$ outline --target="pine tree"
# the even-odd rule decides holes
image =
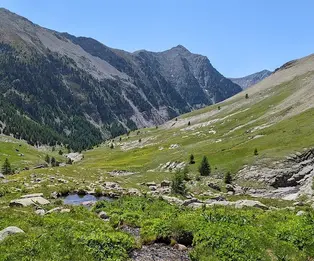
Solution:
[[[188,126],[192,125],[191,124],[190,120],[188,123]]]
[[[73,161],[72,162],[71,158],[68,158],[67,162],[65,163],[71,165],[72,165]]]
[[[256,147],[254,150],[254,155],[257,156],[258,155],[258,151]]]
[[[114,149],[114,146],[112,142],[110,145],[110,149]]]
[[[63,155],[63,151],[60,149],[58,153],[60,154],[58,155]]]
[[[189,164],[195,164],[194,155],[192,154],[190,155]]]
[[[248,93],[247,95],[246,93],[245,98],[248,99],[249,97]]]
[[[173,180],[172,181],[172,192],[178,194],[184,195],[186,192],[186,188],[185,186],[183,174],[179,171],[177,171],[174,176]]]
[[[45,158],[45,160],[49,165],[50,163],[50,158],[48,154],[47,154]]]
[[[5,175],[13,174],[12,173],[11,165],[8,159],[7,157],[2,167],[2,173]]]
[[[230,172],[227,172],[224,179],[225,184],[231,184],[232,182],[232,176]]]
[[[53,156],[51,159],[51,166],[54,167],[57,165],[56,160]]]
[[[209,176],[211,172],[211,170],[210,165],[206,156],[204,156],[201,163],[199,167],[199,171],[201,176]]]

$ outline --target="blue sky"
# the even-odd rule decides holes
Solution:
[[[109,0],[17,0],[0,0],[0,6],[4,7],[25,17],[42,26],[59,31],[66,32],[79,36],[87,36],[92,37],[111,47],[132,51],[143,49],[154,51],[161,51],[172,47],[181,44],[193,52],[208,56],[212,64],[224,75],[230,77],[240,77],[264,69],[273,70],[287,61],[314,53],[314,0],[308,0]]]

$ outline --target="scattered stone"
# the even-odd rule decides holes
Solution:
[[[235,187],[234,186],[230,184],[226,184],[226,190],[229,192],[233,192],[234,194],[235,191]]]
[[[171,181],[165,180],[164,179],[161,183],[161,187],[167,187],[171,186]]]
[[[39,209],[35,211],[35,214],[42,216],[46,215],[45,214],[45,210],[43,209]]]
[[[59,193],[55,191],[56,192],[53,192],[50,194],[50,198],[54,199],[58,199],[59,195]]]
[[[269,209],[268,208],[267,206],[258,201],[250,200],[240,200],[235,202],[235,207],[237,208],[250,207],[259,208],[265,210]]]
[[[156,183],[154,182],[148,182],[145,184],[149,187],[154,186],[156,187]]]
[[[25,233],[24,231],[17,227],[13,226],[10,226],[0,231],[0,242],[6,238],[7,237],[14,234],[21,233]]]
[[[186,251],[189,249],[184,245],[180,244],[176,244],[175,243],[174,248],[180,251]]]
[[[152,191],[156,191],[157,190],[157,186],[149,186],[149,189]]]
[[[296,202],[292,205],[295,206],[304,206],[304,203],[302,202]]]
[[[213,189],[219,191],[221,191],[221,187],[220,189],[219,185],[215,184],[211,182],[207,184],[209,185],[208,186]]]
[[[99,219],[100,218],[105,220],[110,218],[109,217],[106,212],[102,211],[98,214]]]
[[[71,209],[61,209],[60,213],[70,213],[71,211]]]
[[[175,149],[179,148],[179,145],[177,144],[171,144],[169,148],[170,149]]]
[[[302,216],[306,214],[306,212],[304,211],[298,211],[296,215],[298,216]]]
[[[0,175],[0,179],[5,179],[5,177],[1,172]]]

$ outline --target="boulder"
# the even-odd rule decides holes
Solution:
[[[60,213],[70,213],[71,211],[71,209],[61,209]]]
[[[152,191],[156,191],[157,189],[157,187],[155,186],[149,186],[149,189]]]
[[[252,200],[240,200],[235,202],[235,207],[237,208],[250,207],[259,208],[264,210],[268,210],[269,208],[265,205],[258,201]]]
[[[226,184],[226,188],[227,192],[235,192],[235,187],[234,186],[230,184]]]
[[[166,201],[171,204],[182,205],[183,201],[175,197],[166,196],[162,196],[162,199]]]
[[[298,216],[302,216],[306,214],[306,212],[304,211],[298,211],[296,215]]]
[[[29,194],[21,196],[21,198],[30,198],[43,197],[43,193],[35,193],[33,194]]]
[[[219,191],[221,191],[221,187],[220,189],[219,185],[215,184],[211,182],[207,184],[209,185],[208,186],[213,189]]]
[[[102,211],[98,214],[99,219],[100,218],[105,220],[110,218],[109,217],[106,212]]]
[[[148,182],[145,184],[149,187],[154,186],[156,186],[156,183],[154,182]]]
[[[42,216],[46,215],[45,214],[45,210],[41,209],[39,209],[35,211],[35,214]]]
[[[4,179],[5,177],[1,172],[0,175],[0,179]]]
[[[171,186],[171,181],[165,180],[164,179],[161,183],[161,187],[167,187]]]
[[[24,207],[36,205],[46,205],[51,203],[43,197],[34,197],[32,198],[24,198],[13,200],[10,202],[10,206],[13,207],[13,206]]]
[[[183,206],[187,206],[193,203],[203,203],[201,202],[196,198],[192,198],[190,199],[185,200],[182,204]]]
[[[9,226],[11,227],[8,227],[0,231],[0,241],[4,240],[7,237],[13,234],[21,233],[25,233],[24,231],[19,228],[14,226]]]
[[[184,245],[180,244],[176,244],[175,243],[174,248],[180,251],[186,251],[189,249]]]
[[[57,199],[59,197],[59,193],[55,191],[56,192],[52,192],[50,195],[50,198],[55,199]]]

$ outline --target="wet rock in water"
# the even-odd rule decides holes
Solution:
[[[188,251],[185,251],[179,250],[173,247],[164,244],[160,244],[154,243],[156,244],[149,245],[145,245],[140,249],[134,250],[130,255],[132,260],[139,261],[190,261],[190,259],[188,255]]]
[[[11,227],[8,227],[0,231],[0,242],[6,238],[7,237],[14,234],[21,233],[25,233],[24,231],[19,228],[14,226],[9,226]]]
[[[35,197],[31,198],[24,198],[13,200],[11,201],[9,205],[12,207],[16,206],[20,207],[24,207],[36,205],[45,205],[50,204],[50,202],[42,197]]]

